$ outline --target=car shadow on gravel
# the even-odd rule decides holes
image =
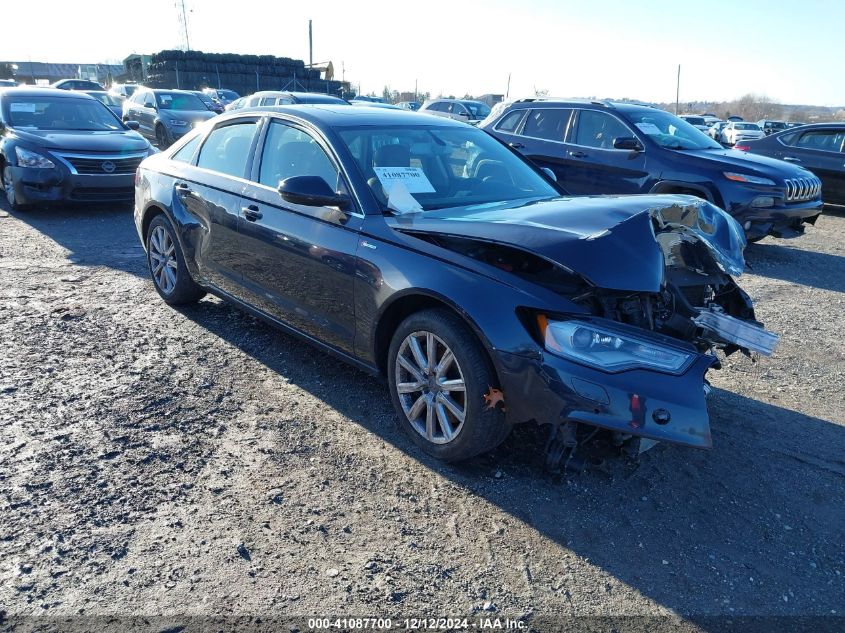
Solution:
[[[745,256],[749,271],[758,275],[831,291],[845,293],[845,257],[826,253],[802,249],[799,241],[793,246],[785,246],[779,243],[766,241],[759,243],[751,244],[746,248]]]
[[[712,630],[707,614],[793,614],[794,604],[815,604],[822,615],[842,602],[830,585],[842,586],[834,573],[843,566],[845,471],[843,428],[827,421],[716,388],[710,398],[714,448],[710,452],[660,444],[632,463],[616,456],[602,467],[574,477],[549,474],[542,469],[545,432],[534,425],[520,425],[497,451],[458,465],[443,464],[422,454],[397,427],[385,385],[380,380],[353,369],[215,299],[180,310],[186,317],[234,346],[370,432],[474,496],[481,497],[560,546],[563,555],[574,554],[674,612],[697,621],[702,630]],[[532,557],[526,553],[526,578],[543,577],[551,569],[531,568]],[[561,613],[568,613],[567,592],[561,590]],[[611,583],[594,590],[612,596]]]
[[[3,198],[0,209],[10,214],[6,221],[11,219],[21,221],[43,234],[68,251],[67,259],[75,265],[97,267],[102,266],[144,277],[148,276],[144,251],[135,229],[131,205],[96,206],[92,205],[67,205],[37,208],[24,212],[10,212]]]

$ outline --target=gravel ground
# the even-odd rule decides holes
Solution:
[[[829,211],[797,241],[764,240],[746,251],[751,270],[740,281],[758,305],[758,317],[783,338],[772,359],[731,358],[711,378],[715,388],[710,398],[714,448],[707,452],[658,444],[634,465],[614,458],[605,469],[565,478],[542,472],[543,434],[531,427],[520,427],[496,452],[458,466],[446,466],[422,456],[398,429],[384,385],[214,299],[177,311],[160,302],[149,281],[129,210],[60,209],[19,214],[0,212],[0,621],[15,624],[17,616],[248,616],[265,618],[296,615],[473,616],[523,618],[538,629],[544,616],[672,616],[710,631],[708,616],[819,616],[845,613],[845,345],[845,212]]]

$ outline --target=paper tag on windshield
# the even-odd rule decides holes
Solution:
[[[407,193],[433,193],[435,190],[426,176],[422,168],[414,167],[375,167],[374,171],[385,190],[389,196],[395,183],[403,183]]]
[[[420,212],[423,210],[419,203],[410,193],[403,182],[394,182],[388,194],[387,207],[401,214]]]
[[[649,122],[640,122],[635,125],[644,133],[648,135],[661,134],[661,130],[655,125]]]
[[[36,109],[35,107],[35,103],[15,102],[10,103],[10,112],[21,112],[34,113]]]

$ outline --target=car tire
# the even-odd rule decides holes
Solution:
[[[448,462],[465,460],[493,449],[506,438],[510,430],[504,411],[504,402],[498,403],[498,381],[491,363],[482,345],[466,323],[447,309],[433,309],[416,313],[406,318],[394,332],[388,354],[388,378],[391,398],[400,420],[400,425],[413,442],[429,455]],[[451,353],[452,362],[442,362]]]
[[[171,144],[169,139],[169,135],[164,125],[158,124],[155,129],[156,144],[160,150],[166,149]]]
[[[156,290],[163,300],[170,305],[182,305],[198,302],[207,292],[193,280],[187,268],[182,250],[173,228],[166,216],[161,214],[154,217],[148,228],[146,238],[148,268]]]
[[[9,206],[12,211],[19,212],[27,211],[31,208],[30,205],[26,205],[18,203],[15,195],[14,186],[14,180],[12,174],[11,168],[7,165],[2,168],[2,183],[4,192]]]

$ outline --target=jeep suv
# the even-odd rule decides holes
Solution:
[[[480,127],[532,160],[540,167],[551,169],[562,188],[575,195],[654,193],[685,193],[705,198],[729,212],[743,227],[750,242],[769,236],[794,237],[803,233],[805,223],[813,224],[822,210],[821,181],[806,169],[782,161],[726,149],[695,127],[668,112],[646,105],[625,103],[528,99],[497,105]]]

